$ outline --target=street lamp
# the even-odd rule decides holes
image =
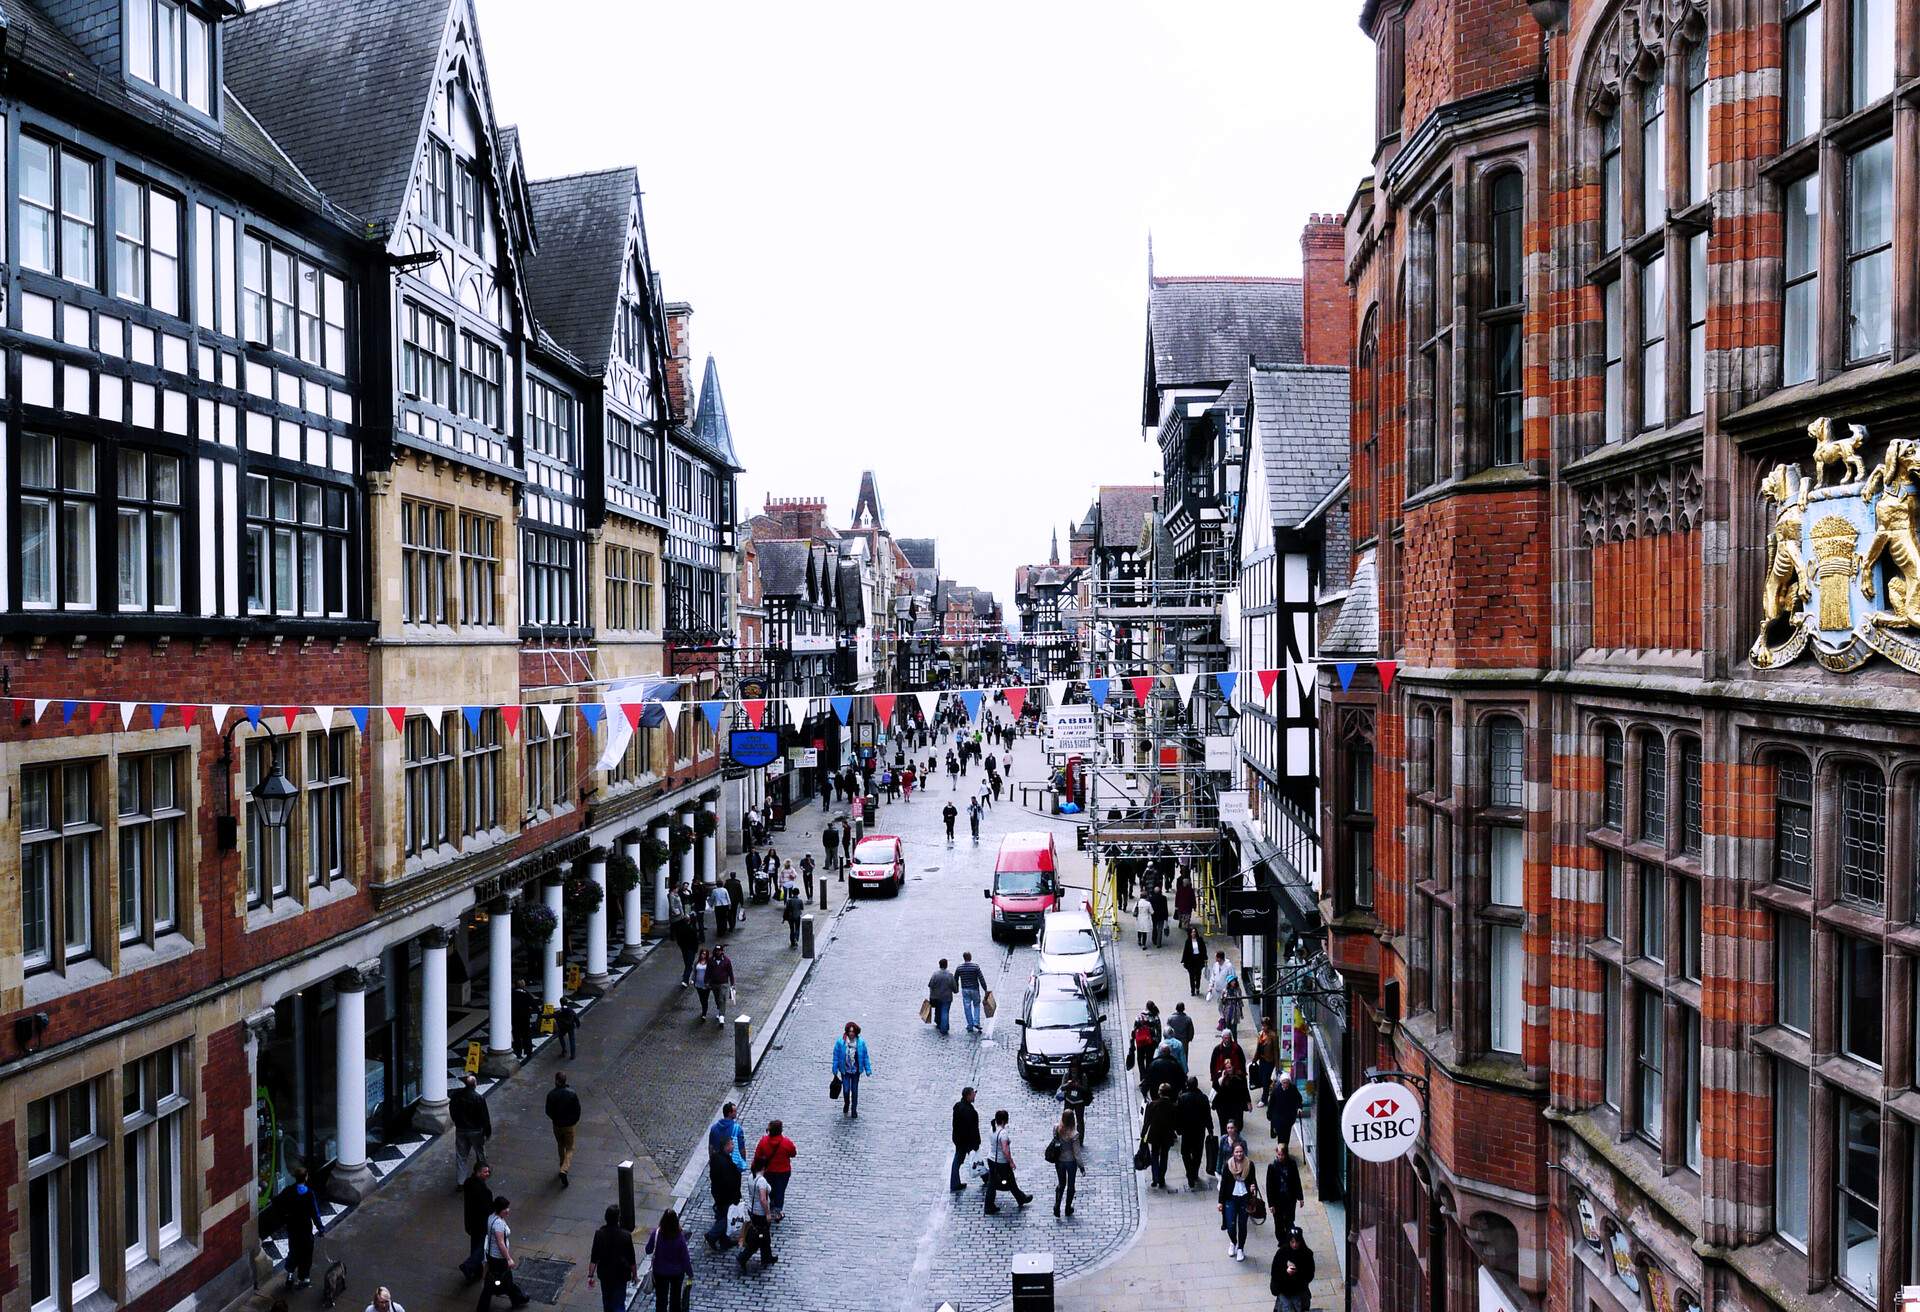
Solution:
[[[300,791],[287,777],[278,759],[278,753],[270,752],[268,773],[248,793],[251,802],[257,807],[261,824],[266,830],[277,831],[285,828]],[[232,735],[244,721],[236,720],[222,735],[222,757],[213,766],[216,791],[221,798],[231,799]],[[230,799],[225,807],[230,813],[216,818],[216,842],[219,850],[232,851],[238,847],[238,818],[231,814]],[[271,729],[264,729],[270,742],[276,738]]]
[[[286,825],[292,808],[300,793],[287,777],[278,760],[276,755],[268,774],[252,789],[250,795],[254,803],[260,810],[261,823],[267,830],[278,831]]]

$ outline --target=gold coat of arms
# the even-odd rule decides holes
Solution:
[[[1838,671],[1856,670],[1876,653],[1912,672],[1920,673],[1920,542],[1916,542],[1915,523],[1920,516],[1920,442],[1899,438],[1888,443],[1879,463],[1870,468],[1863,452],[1869,434],[1862,425],[1849,425],[1843,435],[1837,422],[1823,417],[1808,426],[1816,472],[1810,479],[1799,463],[1779,463],[1763,478],[1759,492],[1770,508],[1773,522],[1766,542],[1762,629],[1748,655],[1754,667],[1780,667],[1809,652],[1826,668]]]

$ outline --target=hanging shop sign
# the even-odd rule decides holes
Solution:
[[[749,768],[768,765],[780,756],[779,733],[769,730],[734,730],[729,737],[729,755],[734,763]]]
[[[794,747],[788,749],[788,758],[794,768],[801,769],[816,768],[818,764],[818,749],[809,747]]]
[[[1209,735],[1205,741],[1205,768],[1210,772],[1220,772],[1229,773],[1233,771],[1237,746],[1237,739],[1231,735]]]
[[[1092,751],[1096,744],[1096,723],[1095,708],[1087,703],[1066,705],[1051,705],[1046,710],[1046,732],[1045,747],[1048,752],[1083,753]]]
[[[1362,1160],[1379,1163],[1394,1160],[1404,1155],[1413,1145],[1421,1131],[1422,1117],[1419,1101],[1413,1092],[1398,1084],[1387,1081],[1377,1081],[1359,1087],[1348,1099],[1341,1117],[1341,1133],[1349,1150]]]
[[[1249,823],[1252,818],[1249,792],[1245,790],[1228,790],[1218,793],[1219,820],[1223,823]]]

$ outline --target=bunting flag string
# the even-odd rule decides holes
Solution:
[[[740,704],[752,729],[759,730],[762,726],[765,717],[766,705],[765,699],[743,699]]]
[[[1026,687],[1012,686],[1004,689],[1004,696],[1010,712],[1016,719],[1022,715],[1027,694]]]
[[[980,690],[963,690],[960,695],[969,723],[977,720],[984,696]]]

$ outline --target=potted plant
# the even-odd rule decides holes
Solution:
[[[672,855],[676,858],[682,857],[691,851],[693,844],[693,832],[681,824],[670,827]]]

